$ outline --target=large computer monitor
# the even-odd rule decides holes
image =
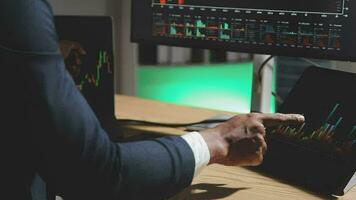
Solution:
[[[352,0],[295,0],[291,1],[285,0],[134,0],[132,4],[132,41],[142,43],[149,43],[202,48],[219,48],[227,50],[254,53],[306,57],[352,61],[356,61],[356,40],[352,38],[356,33],[356,1]]]

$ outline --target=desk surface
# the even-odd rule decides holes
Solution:
[[[328,199],[325,197],[317,195],[295,186],[290,185],[286,182],[262,175],[254,171],[245,168],[237,167],[229,167],[218,165],[212,165],[204,169],[200,175],[193,180],[192,186],[176,196],[173,200],[188,199],[202,200],[211,199],[239,199],[256,200],[301,199],[305,200],[314,199]],[[166,123],[187,123],[199,121],[221,114],[227,114],[231,115],[233,113],[222,112],[211,110],[187,107],[174,105],[152,101],[139,99],[134,97],[122,96],[116,96],[116,116],[120,119],[128,119],[152,121]],[[141,126],[131,126],[127,128],[141,132],[153,132],[161,134],[176,135],[180,135],[185,132],[181,129],[161,127]],[[352,200],[356,200],[356,188],[354,188],[344,196],[338,199]]]
[[[139,99],[140,98],[118,95],[115,99],[115,114],[118,119],[126,119],[148,121],[152,122],[167,123],[188,123],[197,122],[213,117],[220,115],[227,115],[231,116],[235,113],[205,109],[182,106],[174,105],[155,101]],[[135,131],[151,132],[159,134],[170,135],[180,135],[184,134],[184,130],[178,128],[156,127],[150,126],[137,125],[128,127]]]

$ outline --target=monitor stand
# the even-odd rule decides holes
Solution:
[[[269,61],[263,69],[261,75],[261,79],[260,79],[258,74],[260,68],[264,61],[270,57],[270,55],[264,55],[256,54],[254,55],[253,64],[253,70],[254,74],[253,79],[253,87],[252,102],[252,106],[251,111],[253,112],[270,113],[271,111],[271,101],[273,77],[273,72],[275,64],[275,60],[274,58]]]

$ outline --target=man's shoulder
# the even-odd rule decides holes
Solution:
[[[33,0],[29,1],[23,0],[1,0],[0,5],[0,27],[2,27],[0,33],[0,50],[18,53],[37,54],[59,54],[58,40],[53,21],[53,16],[52,11],[47,1],[41,0]]]

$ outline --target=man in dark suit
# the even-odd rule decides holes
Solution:
[[[198,133],[191,133],[182,137],[166,137],[153,140],[119,144],[111,142],[85,100],[78,91],[73,81],[65,69],[58,45],[57,37],[53,23],[52,12],[46,0],[0,0],[0,64],[2,72],[1,83],[1,111],[2,115],[0,149],[1,166],[0,175],[0,199],[31,199],[31,189],[35,175],[38,174],[46,183],[50,191],[63,195],[65,199],[160,199],[176,193],[191,183],[193,177],[202,166],[213,163],[228,165],[256,165],[261,163],[266,146],[264,138],[265,132],[264,125],[271,125],[304,122],[304,117],[297,115],[272,115],[258,114],[240,115],[215,128]],[[48,193],[48,199],[53,198],[53,193]]]

